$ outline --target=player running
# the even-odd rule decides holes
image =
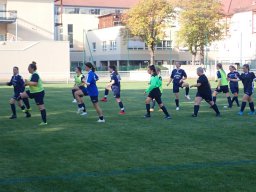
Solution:
[[[230,81],[237,82],[240,80],[242,81],[244,88],[244,95],[242,101],[240,112],[237,114],[242,115],[243,115],[245,107],[246,107],[246,103],[249,102],[249,106],[251,111],[247,114],[252,115],[256,114],[255,113],[253,98],[254,86],[255,74],[252,72],[250,72],[250,69],[248,64],[244,64],[246,65],[243,65],[243,72],[240,76],[238,73],[237,79],[230,79]]]
[[[30,79],[29,80],[25,80],[25,85],[28,86],[29,86],[29,90],[20,94],[20,95],[23,100],[27,98],[34,99],[36,104],[38,107],[41,113],[42,123],[38,124],[41,126],[47,125],[47,116],[45,107],[44,102],[45,91],[44,90],[42,81],[38,73],[37,72],[37,67],[36,62],[33,61],[30,65],[29,64],[28,70],[31,75]]]
[[[180,62],[176,62],[176,69],[175,69],[172,71],[170,79],[167,85],[168,87],[172,81],[173,83],[173,94],[174,92],[176,99],[175,98],[176,108],[177,112],[180,108],[179,101],[179,89],[185,87],[185,98],[188,100],[190,100],[189,91],[189,84],[184,81],[187,79],[187,75],[185,71],[182,68],[181,70],[181,66]]]
[[[87,79],[84,78],[83,81],[84,85],[88,86],[87,87],[83,87],[82,90],[77,91],[75,94],[77,100],[80,105],[78,111],[79,112],[80,112],[84,111],[85,107],[83,101],[81,97],[81,91],[84,96],[90,96],[92,102],[95,109],[99,116],[98,123],[105,123],[105,121],[102,110],[101,109],[99,106],[98,101],[98,94],[99,94],[96,82],[99,78],[98,77],[95,73],[95,69],[91,62],[87,62],[85,65],[85,70],[88,72]]]
[[[239,74],[236,70],[236,67],[232,65],[229,68],[230,72],[227,76],[229,81],[230,81],[229,83],[230,89],[233,95],[233,97],[231,102],[231,106],[233,105],[234,101],[235,101],[238,107],[240,106],[239,103],[238,98],[239,90],[239,86],[238,82],[232,81],[229,79],[238,79],[236,78],[240,75]]]
[[[155,99],[159,106],[161,108],[165,115],[165,119],[171,119],[171,117],[168,112],[161,99],[161,93],[160,88],[162,84],[162,82],[157,74],[156,69],[154,65],[150,65],[148,68],[148,73],[151,75],[150,84],[149,86],[144,93],[144,94],[148,94],[148,95],[145,102],[146,104],[146,110],[147,112],[145,116],[143,117],[148,118],[150,118],[151,117],[150,112],[150,102],[154,99]]]
[[[9,102],[11,107],[12,112],[12,116],[8,119],[16,119],[17,117],[16,108],[15,104],[17,100],[18,105],[25,114],[26,112],[26,116],[27,118],[31,117],[31,114],[29,113],[30,107],[28,104],[27,109],[25,107],[22,102],[21,98],[20,97],[20,93],[24,92],[25,88],[25,84],[23,79],[22,76],[19,75],[19,68],[17,67],[13,67],[13,75],[11,79],[7,84],[9,86],[13,86],[14,90],[14,94],[12,98],[11,98]],[[24,100],[29,100],[26,98],[24,98]],[[28,103],[28,102],[29,101],[25,102]]]
[[[156,68],[157,74],[158,76],[161,82],[162,82],[161,71],[162,70],[158,67]],[[154,99],[153,98],[151,107],[150,112],[154,112],[155,104],[156,104],[156,100]],[[162,85],[159,87],[161,94],[161,96],[163,92],[163,88]],[[159,111],[162,111],[160,108]]]
[[[218,83],[217,87],[213,93],[213,99],[214,103],[216,103],[217,97],[218,94],[222,92],[227,95],[226,96],[228,101],[228,107],[231,108],[232,108],[232,104],[230,95],[229,94],[229,89],[228,84],[229,84],[226,73],[223,68],[222,64],[220,63],[218,63],[217,66],[217,71],[218,69],[217,73]]]
[[[82,75],[82,71],[81,67],[76,67],[75,72],[76,72],[76,76],[75,74],[74,79],[75,83],[73,89],[72,87],[72,91],[73,99],[74,97],[73,103],[77,103],[76,99],[75,98],[75,92],[80,89],[78,88],[81,86],[83,86],[82,80],[84,77],[83,73]]]
[[[193,87],[197,87],[198,90],[196,95],[194,107],[194,115],[193,113],[192,117],[197,117],[198,115],[199,110],[201,102],[203,99],[208,103],[211,105],[212,109],[216,112],[216,116],[219,117],[220,115],[219,109],[218,109],[217,105],[213,102],[212,93],[211,89],[210,84],[207,77],[206,77],[204,73],[204,69],[202,67],[198,67],[200,68],[197,68],[197,74],[199,77],[197,81],[197,84],[193,85],[191,85],[191,89]]]

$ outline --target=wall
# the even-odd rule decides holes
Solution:
[[[18,40],[30,41],[49,40],[54,40],[54,0],[8,0],[7,5],[7,10],[16,10],[18,19],[17,18],[18,26]],[[8,24],[8,32],[15,35],[15,24]]]
[[[38,71],[42,77],[43,81],[66,81],[69,77],[70,71],[69,42],[40,41],[30,42],[24,41],[22,42],[5,42],[0,44],[0,56],[1,60],[0,77],[0,81],[4,81],[9,80],[12,74],[12,70],[13,66],[18,66],[20,69],[20,74],[25,78],[29,78],[30,75],[27,70],[28,65],[33,61],[36,61],[38,65]]]

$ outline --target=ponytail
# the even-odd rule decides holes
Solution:
[[[92,70],[94,73],[96,69],[95,68],[91,62],[87,62],[86,64],[85,62],[85,66],[86,66]]]
[[[153,71],[153,75],[152,73],[153,76],[157,76],[157,74],[156,69],[154,65],[151,65],[147,67],[152,71]]]
[[[35,71],[37,70],[37,66],[35,61],[31,61],[33,62],[28,66]]]
[[[113,70],[116,74],[118,74],[117,67],[113,65],[113,66],[108,67]]]

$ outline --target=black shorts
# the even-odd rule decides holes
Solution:
[[[230,86],[230,90],[232,94],[239,93],[239,87],[235,86]]]
[[[155,99],[155,100],[158,104],[162,104],[161,95],[162,95],[160,89],[159,88],[155,88],[149,93],[148,98],[149,96],[152,100]]]
[[[98,96],[90,96],[91,101],[93,104],[98,103]]]
[[[209,103],[209,102],[213,101],[212,94],[211,92],[207,93],[201,93],[197,92],[196,97],[200,97],[205,100],[205,101]]]
[[[17,92],[16,94],[16,91],[12,97],[12,99],[16,100],[16,101],[20,100],[20,93]]]
[[[112,86],[111,88],[115,98],[120,98],[121,94],[120,95],[121,92],[120,87],[116,86]]]
[[[36,93],[30,93],[29,89],[27,92],[26,90],[26,92],[30,99],[34,99],[37,105],[43,105],[44,103],[44,99],[45,91],[40,92]]]
[[[248,90],[244,90],[244,94],[248,95],[250,98],[253,94],[254,90],[252,89]]]
[[[184,83],[179,83],[181,84],[173,84],[173,93],[179,93],[179,89],[182,88],[183,88],[182,85]]]
[[[216,90],[215,91],[219,93],[229,93],[229,89],[228,85],[224,85],[226,86],[220,86],[220,89],[216,88]]]

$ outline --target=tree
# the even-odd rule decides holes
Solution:
[[[147,44],[150,51],[151,60],[151,64],[154,64],[155,58],[155,47],[158,41],[164,39],[165,35],[164,29],[166,29],[170,20],[172,16],[173,11],[173,7],[170,2],[171,1],[165,0],[140,0],[138,4],[128,11],[123,18],[123,22],[126,26],[129,31],[130,35],[138,37]]]
[[[179,20],[180,24],[180,29],[178,33],[178,37],[180,42],[189,48],[189,50],[193,56],[193,62],[197,56],[198,50],[200,53],[200,62],[204,64],[205,49],[205,45],[209,45],[213,42],[222,39],[224,26],[220,21],[223,17],[222,12],[222,5],[219,0],[183,0],[181,3],[181,11]]]

